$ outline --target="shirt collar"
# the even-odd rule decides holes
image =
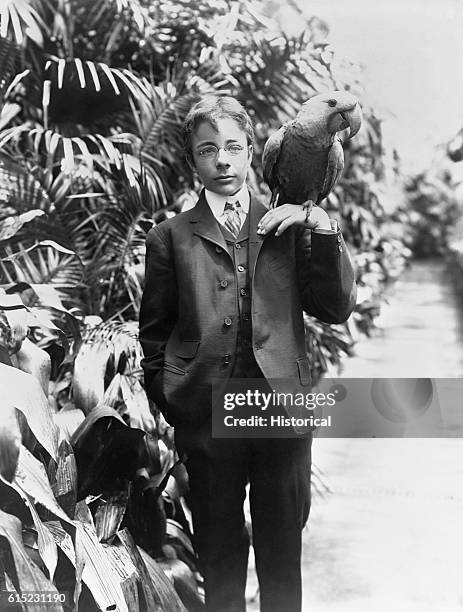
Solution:
[[[232,196],[225,196],[205,189],[205,194],[206,200],[214,215],[217,218],[221,217],[224,212],[225,203],[228,201],[234,201],[239,200],[241,209],[244,214],[247,214],[249,210],[250,200],[250,195],[246,183],[244,183],[240,190]]]

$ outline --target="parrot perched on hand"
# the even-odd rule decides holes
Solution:
[[[341,175],[344,167],[344,156],[342,143],[346,137],[351,138],[360,130],[362,115],[357,99],[347,91],[333,91],[316,95],[305,102],[295,119],[285,124],[267,140],[263,153],[263,176],[272,191],[270,209],[286,203],[305,204],[309,209],[307,215],[314,204],[319,204],[330,192]],[[349,128],[349,134],[337,134]]]

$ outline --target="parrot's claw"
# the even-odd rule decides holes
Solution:
[[[279,189],[277,188],[273,190],[271,199],[269,205],[269,209],[271,210],[277,207],[280,195]]]

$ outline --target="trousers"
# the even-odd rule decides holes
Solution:
[[[243,508],[246,492],[246,484],[250,483],[250,506],[252,525],[252,541],[260,590],[261,612],[300,612],[302,595],[301,574],[301,531],[309,516],[310,504],[311,438],[263,438],[255,439],[212,438],[210,420],[197,427],[175,427],[175,441],[179,455],[184,461],[189,477],[190,489],[187,500],[192,512],[195,548],[198,555],[198,566],[204,578],[206,612],[246,612],[245,593],[249,547],[251,536],[246,526]]]

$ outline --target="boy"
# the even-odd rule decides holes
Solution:
[[[146,390],[175,429],[176,447],[188,470],[190,489],[188,501],[192,511],[196,549],[205,584],[206,608],[212,612],[244,612],[249,539],[242,511],[246,485],[249,481],[253,539],[260,590],[260,603],[262,612],[299,612],[301,608],[301,530],[307,520],[310,504],[311,436],[288,438],[213,438],[211,432],[212,386],[232,378],[293,379],[295,390],[310,391],[310,373],[305,351],[303,309],[329,323],[346,321],[355,304],[354,272],[341,234],[322,208],[314,207],[307,221],[304,207],[288,204],[270,211],[249,192],[245,182],[253,151],[253,127],[247,112],[234,98],[207,95],[190,110],[183,127],[187,160],[201,178],[204,188],[195,207],[154,227],[147,236],[146,277],[140,316],[140,340],[143,347]]]

